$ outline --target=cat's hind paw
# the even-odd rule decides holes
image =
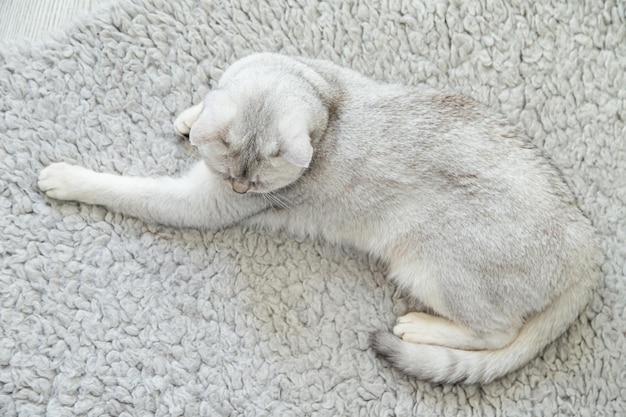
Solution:
[[[425,313],[417,312],[412,312],[398,318],[392,332],[398,337],[408,342],[415,343],[432,344],[436,344],[436,336],[433,331],[439,327],[442,323],[449,324],[443,319]]]
[[[477,333],[471,329],[451,321],[445,318],[419,312],[412,312],[398,318],[396,324],[393,329],[393,333],[404,341],[412,343],[443,346],[456,349],[473,350],[497,349],[507,345],[514,339],[517,333],[516,328],[505,331],[485,333]]]

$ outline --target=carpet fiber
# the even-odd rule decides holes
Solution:
[[[143,0],[123,2],[39,43],[0,43],[0,416],[355,416],[626,415],[626,28],[624,3],[608,0],[552,4],[532,1],[429,1],[424,4],[409,1],[217,0],[211,2]],[[216,232],[174,229],[145,223],[92,206],[46,200],[36,187],[37,173],[50,162],[65,161],[104,171],[136,175],[177,174],[197,159],[192,146],[175,136],[172,121],[179,112],[201,99],[231,61],[255,51],[271,51],[330,59],[382,80],[454,89],[498,109],[533,138],[560,168],[582,207],[598,230],[606,256],[603,287],[572,328],[523,369],[487,386],[435,386],[401,375],[368,348],[369,332],[390,328],[396,316],[410,309],[410,302],[384,278],[384,266],[353,251],[237,228]]]

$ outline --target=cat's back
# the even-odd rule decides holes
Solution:
[[[515,268],[529,269],[531,265],[525,259],[544,259],[536,268],[532,282],[554,274],[564,280],[562,256],[580,257],[580,263],[572,260],[570,266],[594,268],[598,258],[593,229],[580,210],[559,172],[529,139],[500,115],[467,97],[423,87],[410,87],[378,83],[359,76],[349,76],[344,100],[331,121],[313,173],[319,187],[314,193],[325,196],[319,201],[333,211],[350,214],[335,217],[340,224],[332,225],[326,212],[325,221],[332,230],[355,230],[344,222],[358,221],[360,234],[351,243],[373,251],[386,251],[385,257],[392,256],[407,235],[429,244],[409,243],[434,256],[445,254],[453,257],[471,248],[473,252],[492,259],[494,263],[511,264]],[[549,286],[554,289],[559,283],[553,282]],[[324,214],[324,206],[315,209]]]
[[[452,192],[470,198],[492,191],[498,193],[508,190],[534,196],[539,199],[556,197],[569,205],[573,199],[559,172],[527,136],[497,113],[468,97],[423,86],[389,85],[356,78],[351,84],[344,103],[330,124],[326,146],[333,148],[330,152],[324,152],[331,165],[338,166],[356,176],[364,174],[375,182],[370,186],[395,187],[411,196],[411,190],[432,190]]]
[[[299,185],[290,190],[292,201],[305,201],[304,209],[313,224],[325,224],[329,233],[358,230],[360,235],[351,240],[376,240],[377,247],[384,246],[384,239],[393,240],[403,232],[414,230],[416,234],[439,236],[442,247],[452,247],[445,237],[454,236],[455,245],[471,245],[478,242],[495,255],[506,252],[499,249],[514,242],[526,242],[528,251],[559,243],[566,239],[574,239],[584,246],[593,239],[593,230],[576,205],[573,197],[558,171],[526,135],[507,121],[503,116],[467,97],[422,86],[407,86],[377,82],[358,73],[324,61],[304,60],[340,91],[331,111],[327,130],[321,141],[315,145],[315,155],[308,170]],[[544,243],[535,246],[532,239]],[[359,221],[358,229],[353,223]]]
[[[408,204],[447,207],[452,203],[484,212],[488,208],[511,215],[525,209],[527,214],[562,211],[569,212],[577,219],[583,217],[576,205],[573,196],[558,170],[524,133],[504,119],[501,115],[468,97],[425,87],[411,87],[368,82],[348,96],[345,106],[330,127],[328,141],[333,148],[327,162],[343,171],[343,175],[367,181],[368,189],[388,196],[397,195]]]

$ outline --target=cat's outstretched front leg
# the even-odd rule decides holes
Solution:
[[[192,125],[196,122],[203,108],[203,104],[201,103],[185,110],[177,117],[174,123],[175,130],[178,135],[185,137],[189,137],[189,133]]]
[[[38,184],[41,190],[49,197],[61,200],[71,200],[91,204],[102,205],[112,210],[150,221],[173,226],[217,229],[229,226],[260,212],[267,207],[264,199],[251,193],[240,195],[233,192],[230,186],[210,172],[204,162],[199,162],[184,176],[179,178],[163,177],[156,178],[130,177],[97,172],[78,166],[62,163],[51,164],[40,173]]]

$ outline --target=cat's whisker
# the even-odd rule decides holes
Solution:
[[[267,203],[269,207],[272,211],[276,212],[277,210],[271,198],[267,193],[261,193],[261,194],[263,198]]]
[[[271,192],[267,192],[269,193],[263,193],[264,198],[269,202],[272,208],[286,209],[290,208],[290,205],[288,201],[283,197]]]
[[[284,200],[279,196],[273,193],[269,193],[269,196],[276,206],[283,209],[288,208],[288,205],[286,201]]]
[[[287,197],[278,197],[279,200],[281,200],[282,207],[286,209],[292,208],[291,207],[291,203],[285,198]]]

